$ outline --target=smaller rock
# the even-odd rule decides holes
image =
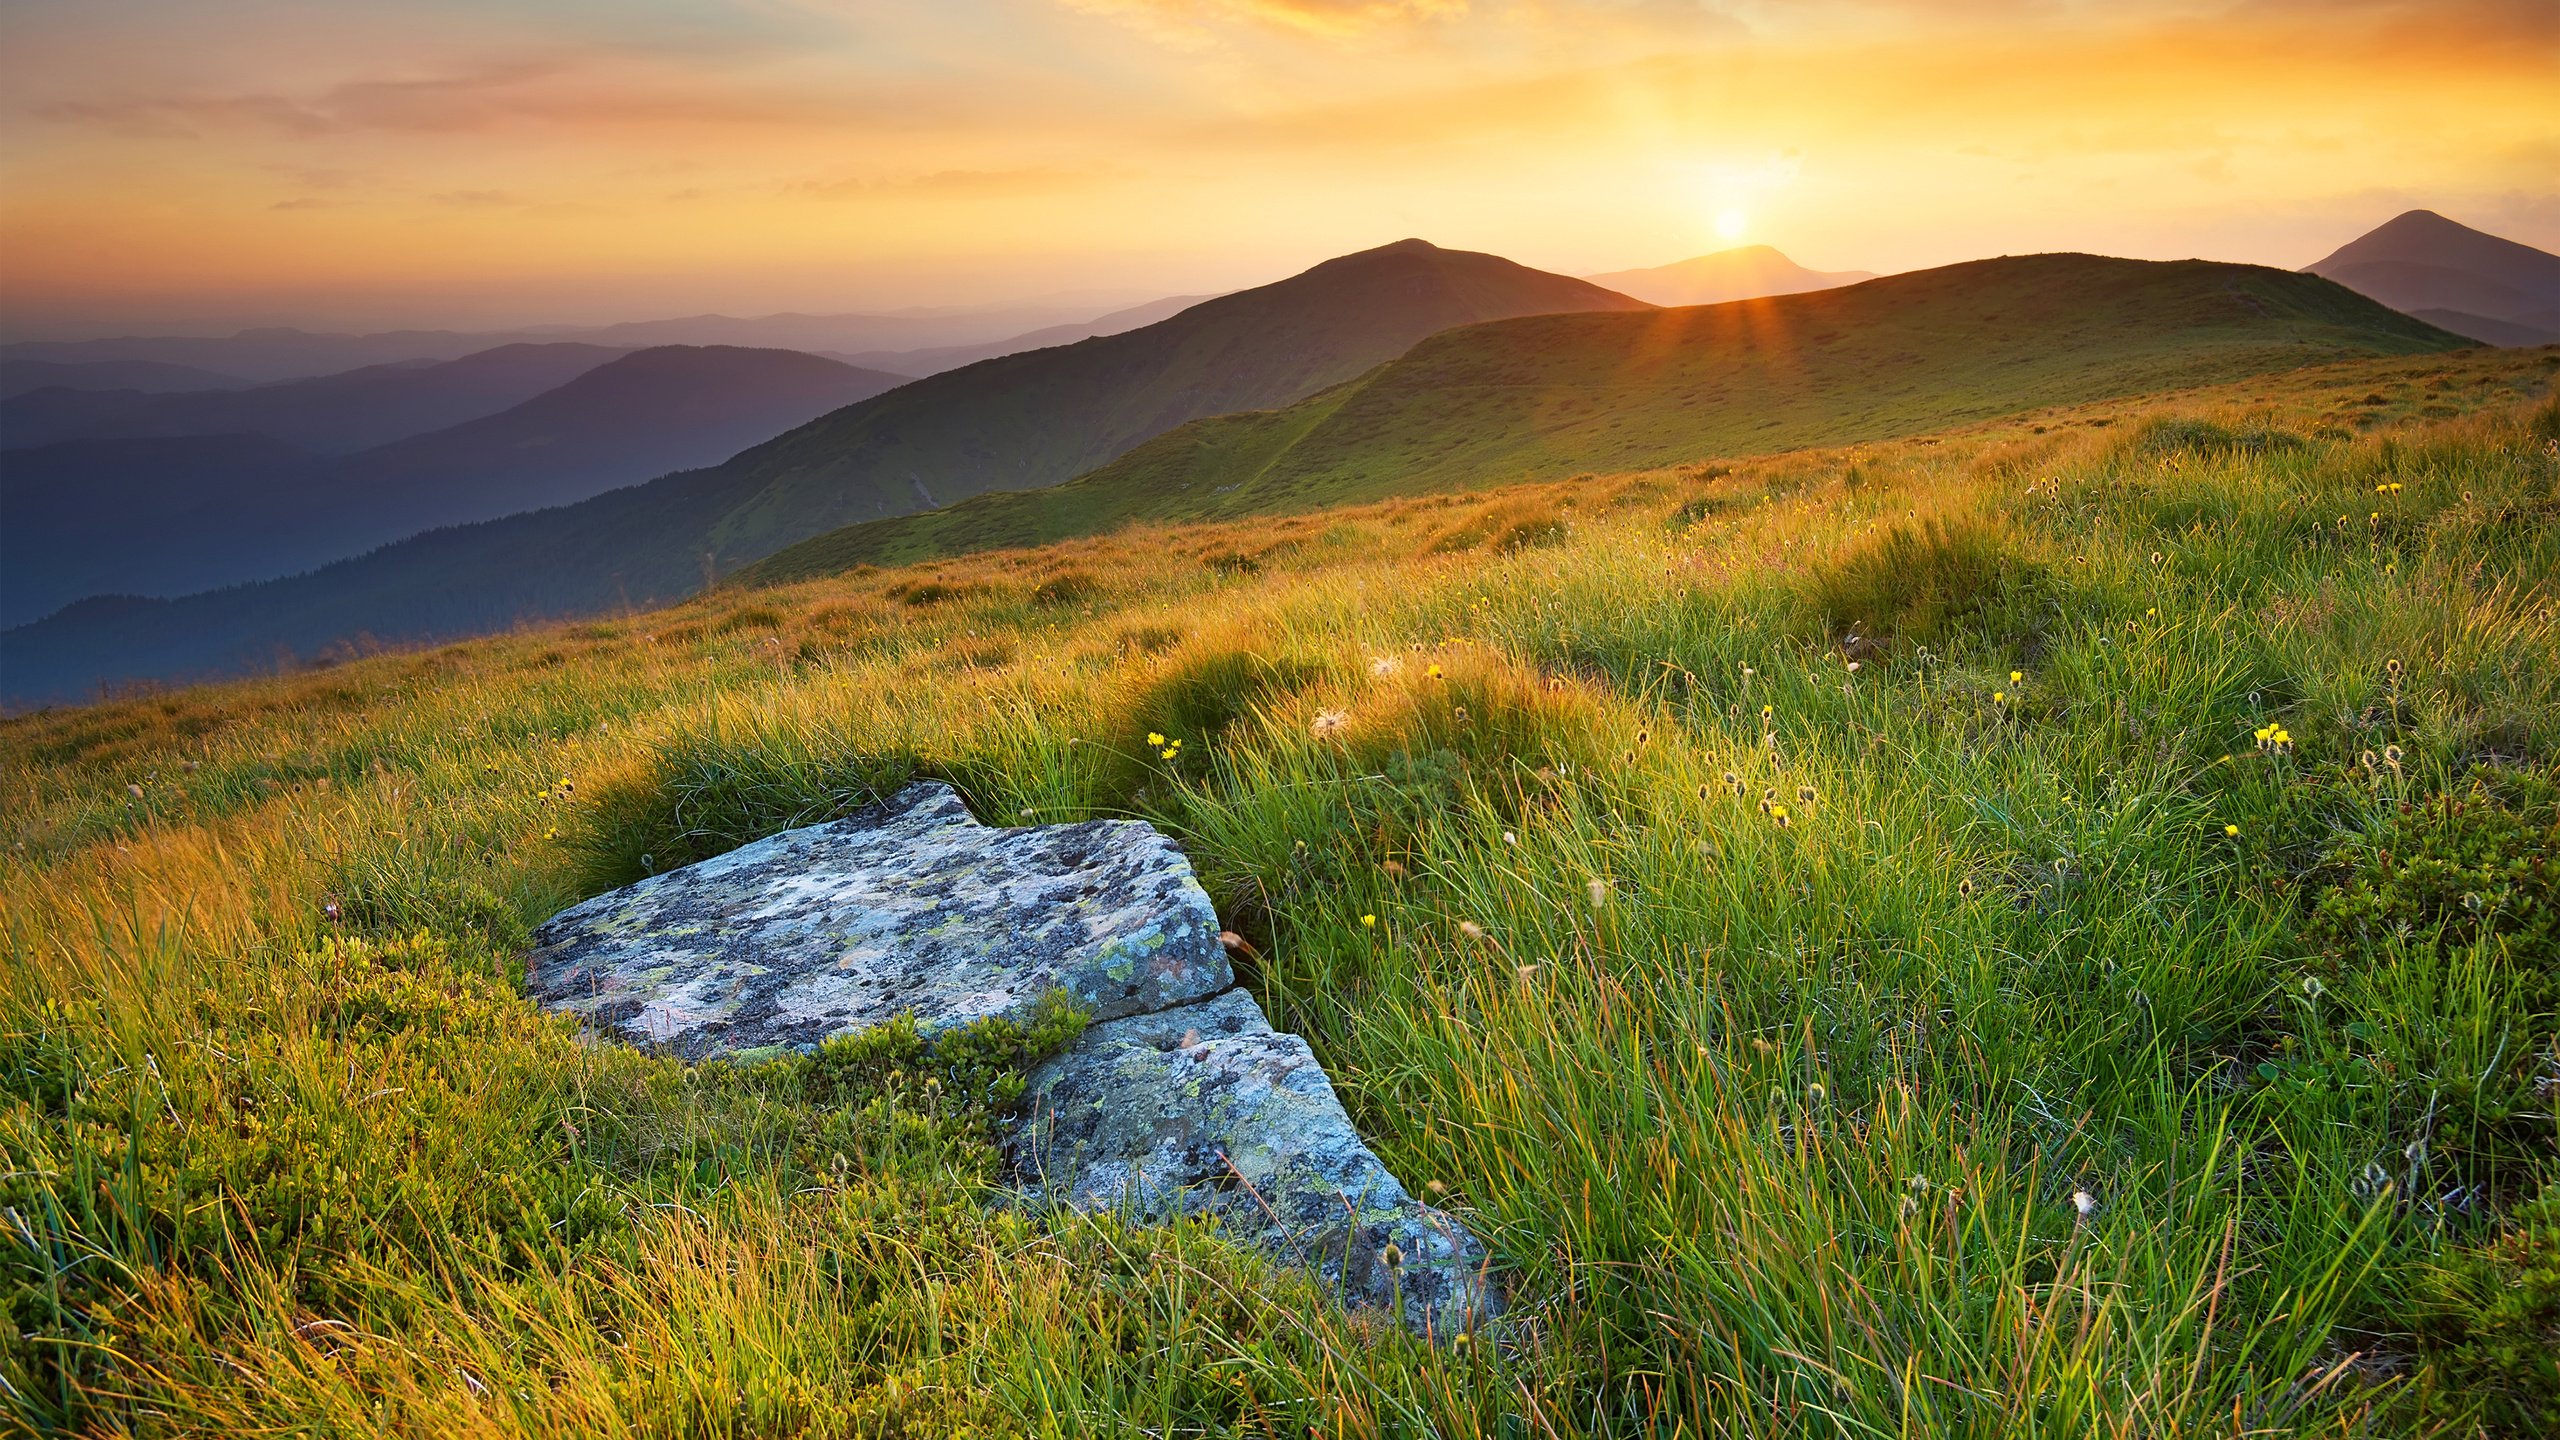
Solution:
[[[1084,1209],[1121,1209],[1144,1221],[1214,1213],[1224,1232],[1316,1274],[1349,1305],[1390,1309],[1417,1332],[1441,1336],[1471,1332],[1492,1309],[1482,1248],[1452,1217],[1414,1200],[1361,1140],[1304,1039],[1274,1030],[1249,994],[1237,988],[1210,1000],[1094,1026],[1074,1048],[1034,1069],[1025,1088],[1025,1118],[1008,1138],[1008,1154],[1035,1201]]]

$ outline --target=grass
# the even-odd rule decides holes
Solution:
[[[800,580],[860,563],[896,563],[1106,531],[1128,522],[1236,518],[1424,493],[1930,433],[2000,415],[2380,355],[2436,354],[2467,343],[2315,277],[2246,266],[2042,254],[1957,265],[1818,292],[1658,312],[1532,316],[1446,330],[1370,372],[1282,409],[1215,416],[1171,429],[1061,486],[1016,487],[930,512],[868,521],[779,550],[747,571],[749,580]]]
[[[1892,442],[1116,536],[701,599],[668,611],[6,721],[0,1077],[0,1382],[22,1424],[101,1433],[1731,1435],[2535,1434],[2548,1410],[2559,1038],[2548,870],[2560,777],[2560,422],[2547,355],[2331,369]],[[1381,1156],[1488,1238],[1512,1304],[1501,1332],[1440,1349],[1338,1311],[1212,1233],[1025,1218],[998,1203],[988,1128],[1035,1035],[698,1068],[576,1038],[516,995],[523,935],[556,907],[637,874],[853,808],[915,773],[949,777],[990,821],[1140,814],[1179,836],[1257,961],[1244,978],[1279,1023],[1308,1035]],[[2384,388],[2414,392],[2402,418],[2353,423]],[[1929,583],[1899,586],[1876,555],[1922,557]]]

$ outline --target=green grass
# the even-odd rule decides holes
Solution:
[[[2469,355],[2321,371],[1894,442],[1113,537],[699,600],[673,610],[2,723],[0,1071],[0,1381],[25,1424],[103,1433],[1729,1435],[2537,1434],[2549,1412],[2559,1024],[2548,861],[2560,815],[2560,415],[2543,355]],[[1212,1234],[1025,1218],[996,1202],[986,1125],[1037,1035],[928,1054],[900,1037],[770,1065],[682,1067],[538,1019],[515,991],[526,929],[579,895],[862,802],[915,773],[949,777],[989,821],[1140,814],[1178,835],[1258,961],[1244,978],[1276,1020],[1309,1036],[1381,1156],[1488,1238],[1512,1307],[1501,1332],[1438,1350],[1339,1312]],[[1171,764],[1134,743],[1153,728],[1187,739]],[[2386,387],[2405,418],[2356,423]]]
[[[1950,266],[1828,291],[1665,311],[1524,317],[1441,332],[1366,374],[1284,409],[1217,416],[1172,429],[1062,486],[1007,491],[922,514],[870,521],[783,549],[744,572],[748,582],[798,580],[864,563],[895,563],[1105,531],[1133,520],[1184,521],[1292,511],[1420,493],[1919,434],[2036,408],[2217,382],[2353,357],[2442,352],[2471,342],[2397,314],[2317,277],[2236,265],[2043,254]]]

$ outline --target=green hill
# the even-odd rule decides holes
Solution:
[[[1999,258],[1881,279],[1846,288],[1685,309],[1520,318],[1440,333],[1362,376],[1285,409],[1217,417],[1180,427],[1069,483],[1042,491],[988,496],[931,513],[852,527],[779,552],[741,577],[767,583],[883,563],[1096,533],[1136,520],[1186,520],[1289,511],[1389,496],[1911,434],[2039,407],[2205,383],[2347,358],[2453,349],[2470,343],[2308,274],[2197,261],[2159,263],[2068,254]]]
[[[1286,281],[1209,300],[1140,330],[990,360],[924,379],[813,422],[739,456],[725,468],[745,499],[712,529],[716,550],[755,556],[835,525],[936,507],[992,490],[1018,490],[1060,483],[1188,420],[1293,401],[1358,375],[1432,333],[1484,320],[1557,311],[1641,312],[1652,307],[1582,281],[1531,270],[1499,257],[1406,241],[1326,262]]]

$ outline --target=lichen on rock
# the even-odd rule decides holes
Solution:
[[[526,986],[546,1009],[577,1014],[601,1031],[694,1059],[814,1047],[910,1016],[926,1035],[991,1018],[1027,1023],[1059,992],[1094,1023],[1071,1048],[1034,1068],[1005,1146],[1028,1205],[1121,1210],[1146,1219],[1215,1214],[1225,1232],[1316,1273],[1350,1305],[1392,1309],[1415,1330],[1442,1336],[1470,1332],[1491,1308],[1482,1248],[1448,1215],[1415,1201],[1362,1141],[1304,1039],[1274,1030],[1250,995],[1235,987],[1213,907],[1179,848],[1148,824],[1113,820],[1004,830],[980,825],[948,785],[917,781],[857,817],[790,831],[593,899],[559,913],[537,931]]]
[[[929,1031],[991,1017],[1023,1019],[1047,992],[1063,989],[1094,1021],[1148,1011],[1218,993],[1234,983],[1213,910],[1181,851],[1149,824],[1117,820],[1003,830],[979,824],[947,784],[917,781],[869,811],[842,821],[796,829],[589,900],[555,916],[536,932],[526,985],[545,1008],[576,1013],[628,1040],[665,1047],[689,1059],[782,1047],[803,1048],[910,1013]]]
[[[1415,1201],[1361,1139],[1304,1039],[1272,1028],[1251,995],[1238,988],[1207,1001],[1094,1026],[1075,1046],[1033,1070],[1007,1151],[1027,1191],[1037,1201],[1083,1209],[1116,1209],[1146,1220],[1213,1214],[1225,1232],[1314,1272],[1348,1304],[1396,1310],[1411,1329],[1444,1337],[1472,1331],[1490,1310],[1482,1248],[1451,1216]]]

